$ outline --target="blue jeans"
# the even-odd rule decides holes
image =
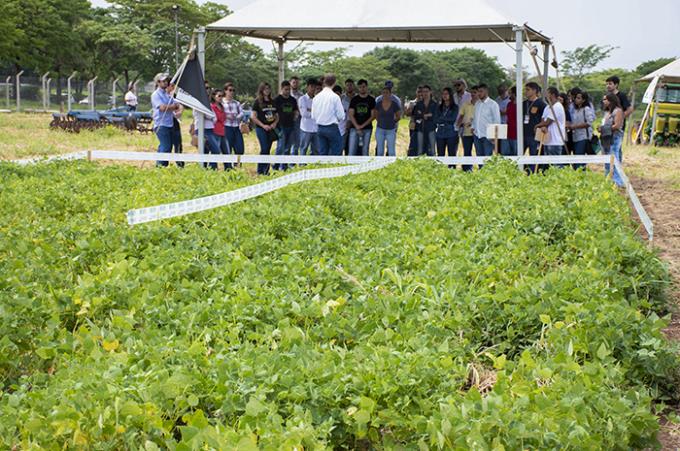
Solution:
[[[409,144],[407,154],[409,156],[416,156],[417,154],[417,132],[414,130],[409,130]]]
[[[529,155],[533,156],[538,155],[539,142],[532,137],[525,138],[524,147],[525,151],[528,147],[529,151]],[[525,170],[528,173],[532,173],[536,171],[537,165],[526,165]]]
[[[468,157],[472,156],[472,150],[474,142],[474,136],[463,136],[462,139],[463,148],[464,152],[464,156]],[[463,171],[469,172],[472,171],[473,167],[472,165],[463,165]]]
[[[319,155],[325,155],[338,156],[342,155],[342,147],[343,141],[337,124],[332,124],[330,125],[319,125],[317,135],[319,150]]]
[[[217,155],[221,154],[221,148],[220,137],[214,133],[214,129],[205,129],[204,135],[205,137],[205,150],[207,154]],[[209,163],[204,165],[204,167],[209,167],[214,170],[218,169],[217,168],[217,163]]]
[[[573,143],[574,145],[574,154],[577,155],[586,155],[587,144],[588,142],[587,140],[583,140],[581,141],[577,141]],[[580,163],[572,165],[573,169],[578,169],[587,167],[586,166],[586,164]]]
[[[543,150],[544,148],[544,154],[547,156],[556,156],[563,155],[564,153],[564,145],[552,145],[550,146],[544,145]],[[560,164],[559,165],[555,165],[555,166],[560,168],[564,166],[565,165]],[[548,167],[548,165],[545,166]]]
[[[271,152],[272,142],[267,131],[259,127],[256,127],[256,136],[258,140],[260,147],[260,155],[270,155]],[[257,168],[257,173],[261,175],[265,175],[269,173],[270,165],[267,163],[258,163]]]
[[[225,126],[225,136],[228,143],[230,147],[230,151],[238,155],[244,155],[244,142],[242,134],[239,127],[233,127]]]
[[[369,156],[369,149],[370,141],[372,133],[372,128],[364,128],[361,132],[357,132],[356,128],[351,128],[349,132],[349,156]],[[359,139],[359,133],[363,133],[363,145],[362,149],[358,149]]]
[[[474,144],[477,156],[489,156],[493,155],[494,143],[488,139],[484,137],[480,137],[474,136]],[[480,169],[484,166],[480,163],[479,167]]]
[[[429,156],[434,156],[436,141],[435,134],[435,130],[429,132],[417,131],[417,155],[419,156],[425,153]]]
[[[506,140],[500,140],[501,155],[506,156],[517,156],[517,140],[504,139]]]
[[[396,156],[396,128],[390,130],[377,127],[375,133],[375,137],[377,145],[376,156],[385,156],[385,144],[387,148],[387,156],[394,157]]]
[[[613,154],[618,161],[622,163],[622,149],[623,135],[620,133],[615,133],[612,138],[611,146],[609,150],[604,150],[603,154],[608,155]],[[623,181],[618,171],[614,167],[613,179],[614,183],[619,187],[623,187],[624,185]],[[606,163],[605,166],[605,174],[608,175],[611,169],[610,164]]]
[[[301,119],[298,117],[294,124],[292,133],[290,141],[291,141],[290,146],[290,155],[298,155],[298,149],[300,146],[300,132],[301,134],[300,125]]]
[[[300,130],[300,144],[298,148],[298,155],[307,155],[309,150],[311,155],[318,155],[318,151],[317,132],[307,132]]]
[[[280,127],[279,131],[280,134],[276,149],[276,155],[292,155],[293,137],[295,131],[295,127]],[[286,164],[275,164],[274,167],[275,170],[286,170],[289,166]]]
[[[225,136],[218,136],[219,142],[220,153],[224,155],[229,155],[231,152],[230,146],[225,134]],[[230,163],[224,163],[224,171],[229,170],[233,168],[233,165]]]
[[[159,141],[158,152],[161,153],[171,153],[172,149],[173,127],[168,127],[160,126],[155,128],[155,132]],[[168,161],[162,161],[160,160],[156,162],[156,166],[168,166]]]

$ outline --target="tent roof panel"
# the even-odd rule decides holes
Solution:
[[[637,80],[638,81],[651,81],[657,76],[659,76],[661,81],[670,82],[680,82],[680,59],[676,59],[676,60],[657,70]]]
[[[243,36],[273,40],[314,41],[409,43],[467,43],[514,42],[513,30],[518,22],[512,21],[481,1],[476,1],[472,8],[458,0],[421,0],[417,6],[419,11],[430,11],[432,14],[413,14],[415,5],[411,0],[390,0],[390,7],[386,9],[383,3],[373,0],[354,0],[350,9],[345,2],[335,1],[321,5],[316,2],[299,1],[292,7],[290,3],[277,0],[259,0],[206,27],[208,31],[220,31]],[[550,42],[549,38],[532,28],[525,26],[530,39],[541,42]],[[300,13],[291,16],[292,8]]]

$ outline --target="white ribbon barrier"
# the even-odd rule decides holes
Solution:
[[[131,210],[127,213],[128,224],[133,225],[195,213],[231,204],[262,195],[290,185],[309,180],[316,180],[339,177],[351,174],[356,174],[380,169],[394,162],[394,159],[382,161],[376,161],[360,165],[326,168],[300,171],[254,185],[215,195],[203,197],[191,200],[160,205],[146,208]]]
[[[624,183],[628,195],[648,235],[650,243],[653,239],[654,233],[653,227],[653,223],[641,203],[629,179],[623,170],[621,163],[616,159],[614,165]]]

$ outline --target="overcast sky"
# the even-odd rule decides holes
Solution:
[[[680,0],[626,0],[605,2],[596,0],[511,0],[486,0],[500,12],[527,24],[553,38],[559,52],[593,44],[610,45],[619,47],[599,68],[620,68],[633,69],[641,62],[662,57],[680,57],[680,39],[677,34],[680,23]],[[503,44],[477,46],[497,58],[505,68],[514,65],[514,53]],[[374,47],[373,44],[325,44],[313,44],[312,48],[325,49],[339,46],[350,47],[349,54],[360,55]],[[257,0],[211,0],[228,5],[233,11]],[[443,49],[455,46],[427,45],[408,46],[418,49]],[[267,51],[272,49],[271,43],[260,40],[252,40]],[[373,0],[389,8],[390,0]],[[94,5],[103,5],[105,0],[91,0]],[[404,15],[418,13],[417,11],[405,11]],[[469,0],[470,5],[474,7],[474,0]],[[311,26],[313,15],[309,13]],[[288,0],[292,6],[295,0]],[[297,44],[289,43],[288,48]],[[319,2],[319,7],[323,7],[323,2]],[[416,0],[414,8],[418,5]]]

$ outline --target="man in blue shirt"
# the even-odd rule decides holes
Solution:
[[[151,97],[151,101],[153,112],[154,131],[159,139],[158,153],[170,153],[172,149],[173,125],[174,112],[181,107],[167,90],[171,79],[169,75],[165,73],[158,73],[154,79],[156,83],[157,88],[153,93]],[[157,166],[168,166],[168,161],[157,161]]]

